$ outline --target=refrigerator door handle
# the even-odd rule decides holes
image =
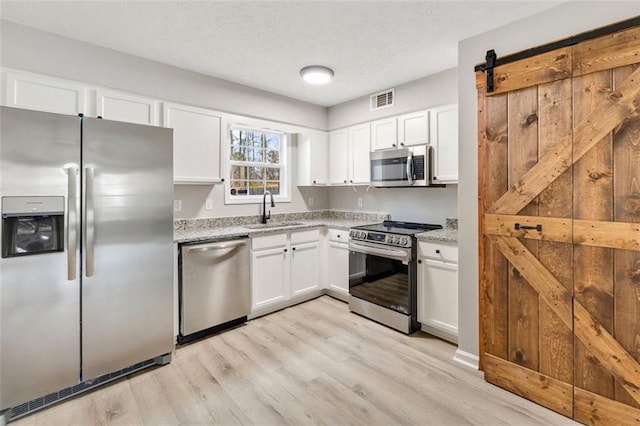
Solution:
[[[85,248],[86,252],[85,257],[85,275],[90,278],[94,273],[94,236],[95,230],[94,207],[94,167],[85,167],[85,181],[86,185],[85,192],[85,220],[84,222],[85,228],[84,232],[85,236]]]
[[[76,279],[77,246],[77,231],[78,223],[77,200],[77,184],[78,166],[69,166],[65,168],[68,176],[67,201],[68,205],[67,210],[66,236],[67,240],[67,258],[68,280],[72,281]]]

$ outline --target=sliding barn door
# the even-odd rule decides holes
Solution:
[[[640,27],[633,28],[495,67],[493,92],[486,94],[486,75],[478,72],[479,153],[481,321],[483,325],[482,360],[486,380],[586,424],[638,424],[640,418],[640,70]]]

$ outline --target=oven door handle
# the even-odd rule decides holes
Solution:
[[[387,249],[383,249],[351,241],[349,244],[349,249],[361,253],[374,255],[395,260],[405,261],[407,262],[411,260],[411,255],[407,251],[401,250]]]

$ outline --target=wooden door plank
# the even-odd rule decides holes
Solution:
[[[560,283],[538,260],[520,241],[514,238],[498,236],[492,236],[491,239],[507,259],[529,283],[535,290],[541,299],[551,306],[562,322],[571,331],[573,322],[572,318],[571,299],[571,292]]]
[[[575,420],[587,425],[618,425],[623,426],[640,424],[640,410],[576,387],[575,390],[575,409],[574,416]]]
[[[540,331],[539,354],[539,372],[569,384],[573,384],[573,331],[565,326],[553,310],[545,303],[539,303]],[[573,127],[572,106],[572,79],[562,80],[539,86],[539,133],[540,155],[545,155],[553,148],[555,140],[571,133]],[[539,221],[562,219],[565,237],[571,241],[572,195],[572,168],[570,168],[551,184],[538,196]],[[541,264],[545,266],[568,291],[573,292],[573,248],[571,244],[560,244],[547,237],[551,227],[545,225],[541,233],[544,237],[538,244],[538,258]]]
[[[635,226],[636,230],[640,224],[640,156],[640,116],[635,115],[616,128],[613,135],[614,141],[614,218],[618,225]],[[635,249],[631,250],[614,250],[614,330],[616,339],[636,360],[640,361],[640,252]],[[640,65],[619,68],[614,70],[614,89],[631,73]],[[615,392],[615,400],[640,408],[640,405],[631,399],[617,382]],[[635,233],[635,244],[640,243],[640,233]],[[624,233],[625,237],[631,233]]]
[[[486,94],[489,96],[531,87],[550,82],[565,79],[571,76],[572,61],[571,52],[571,47],[565,47],[532,57],[502,65],[494,68],[494,91]]]
[[[574,299],[572,315],[570,293],[527,249],[518,239],[498,236],[491,238],[507,258],[529,282],[539,295],[554,311],[565,325],[571,329],[572,323],[576,337],[595,357],[604,368],[618,380],[629,394],[636,402],[640,401],[640,365],[590,313],[581,303]]]
[[[615,378],[636,402],[640,402],[640,363],[633,358],[615,339],[612,335],[605,330],[595,317],[590,314],[588,310],[577,301],[574,302],[574,328],[576,336]],[[596,389],[600,395],[600,389]]]
[[[577,220],[574,221],[573,232],[573,239],[576,244],[588,246],[611,248],[635,251],[640,251],[640,223],[632,223],[592,220]]]
[[[485,379],[491,383],[506,389],[516,394],[536,402],[566,416],[572,416],[572,409],[573,389],[572,385],[566,383],[535,371],[509,362],[487,353],[485,363]]]
[[[640,27],[635,27],[593,39],[585,41],[574,46],[573,51],[573,73],[574,77],[589,73],[601,71],[633,64],[640,62]]]
[[[615,91],[607,96],[605,100],[599,103],[595,109],[574,127],[573,134],[573,149],[571,134],[559,139],[549,153],[541,157],[538,163],[533,167],[500,198],[487,212],[501,214],[516,214],[578,160],[617,126],[635,113],[640,107],[640,69],[637,69],[625,79]]]
[[[486,98],[485,107],[479,119],[479,154],[479,168],[481,175],[479,192],[481,196],[479,209],[483,214],[508,188],[508,153],[507,144],[508,140],[507,123],[507,95]],[[508,306],[508,266],[506,260],[495,246],[483,232],[481,219],[480,235],[483,257],[479,259],[482,297],[484,302],[484,308],[485,352],[507,359],[508,355],[508,310],[504,307]]]
[[[572,220],[567,218],[532,216],[507,215],[485,214],[485,233],[489,235],[497,235],[508,236],[526,239],[542,240],[551,242],[566,243],[571,244],[573,240],[572,235]],[[538,225],[542,225],[542,231],[539,232],[535,229],[523,229],[522,226],[529,227],[535,227]],[[520,225],[520,229],[516,230],[516,224]]]
[[[613,217],[612,139],[609,131],[594,146],[574,163],[573,172],[573,194],[574,240],[578,242],[587,237],[578,226],[580,220],[612,221]],[[613,251],[606,248],[581,245],[575,245],[574,250],[574,297],[594,315],[607,332],[613,333],[613,277],[612,273]],[[577,122],[581,122],[606,101],[613,91],[611,70],[586,75],[573,79],[574,118]],[[613,399],[614,379],[605,367],[587,351],[580,341],[575,342],[575,382],[577,386]],[[574,148],[579,151],[579,146],[575,143]]]
[[[485,326],[487,302],[485,295],[487,292],[487,283],[485,277],[485,230],[484,212],[485,210],[485,187],[487,179],[486,171],[486,167],[488,163],[488,154],[486,146],[485,127],[486,129],[486,98],[483,91],[477,90],[478,126],[477,130],[478,150],[478,229],[478,263],[479,281],[478,285],[479,321],[478,327],[479,339],[479,358],[478,367],[480,371],[484,371],[484,354],[486,350],[486,335]],[[481,73],[477,72],[476,77]]]
[[[530,369],[537,370],[539,363],[539,354],[538,347],[539,337],[538,296],[528,283],[518,272],[516,268],[509,268],[509,302],[508,306],[509,332],[509,360]],[[511,183],[520,179],[538,160],[538,112],[537,108],[538,94],[537,87],[530,87],[520,90],[508,92],[508,135],[509,147],[508,151],[509,181]],[[537,216],[538,211],[537,200],[534,199],[519,212],[528,216]],[[537,241],[529,239],[522,242],[532,253],[537,253]]]

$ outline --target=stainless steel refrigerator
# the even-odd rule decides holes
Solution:
[[[72,392],[157,362],[168,362],[173,346],[173,233],[172,129],[0,107],[0,194],[2,198],[2,257],[0,261],[0,411],[21,405],[47,404]]]

